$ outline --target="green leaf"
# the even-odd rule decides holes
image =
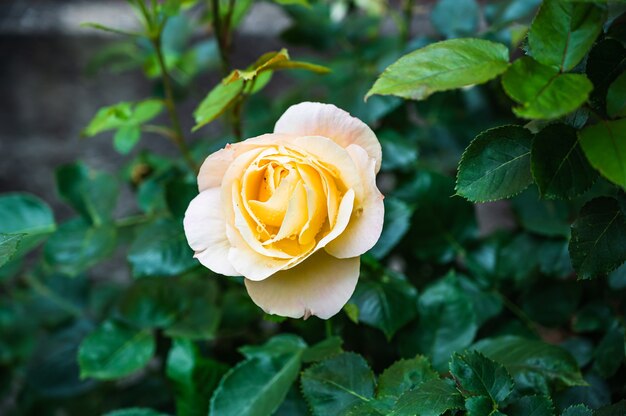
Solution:
[[[568,386],[581,386],[586,384],[583,379],[575,359],[565,350],[559,347],[535,340],[531,340],[515,336],[504,336],[493,338],[487,338],[475,344],[472,348],[480,352],[489,358],[503,365],[514,379],[517,388],[523,391],[536,391],[548,394],[548,383],[558,381]]]
[[[475,0],[439,0],[433,9],[431,16],[431,21],[436,30],[447,38],[455,38],[474,34],[477,30],[478,26],[480,9]]]
[[[91,170],[82,163],[64,165],[58,168],[55,173],[56,177],[57,189],[62,198],[87,220],[96,225],[101,225],[111,221],[119,193],[119,186],[117,180],[108,173]]]
[[[537,234],[553,237],[569,237],[570,233],[570,216],[574,214],[568,206],[566,202],[555,200],[542,200],[536,187],[531,187],[511,200],[516,216],[520,224],[527,230]],[[531,151],[531,167],[532,165],[532,149]]]
[[[216,283],[203,276],[199,278],[174,278],[170,279],[148,278],[138,280],[125,292],[119,305],[119,311],[124,319],[141,328],[163,328],[169,337],[179,336],[191,339],[212,339],[220,322],[221,314],[215,303],[217,294]]]
[[[239,96],[243,91],[245,83],[243,79],[238,79],[237,81],[226,83],[226,79],[222,81],[210,91],[194,112],[194,116],[196,124],[192,130],[195,131],[207,124],[213,121],[226,112],[236,101]]]
[[[264,354],[260,351],[254,356],[240,363],[229,371],[222,379],[211,400],[209,415],[218,416],[256,416],[271,415],[284,400],[290,388],[298,375],[301,363],[300,359],[306,345],[301,341],[295,343],[291,337],[266,344],[270,350],[282,350],[281,353],[272,353]]]
[[[0,196],[0,233],[8,235],[15,235],[24,234],[13,256],[16,257],[23,255],[41,242],[46,236],[54,231],[56,227],[52,211],[47,204],[37,197],[23,193],[9,193]]]
[[[555,416],[555,409],[549,396],[525,396],[515,401],[512,405],[507,408],[507,414],[510,416]]]
[[[607,112],[607,102],[608,90],[610,86],[626,69],[626,46],[617,40],[608,38],[597,43],[592,49],[589,54],[586,64],[585,72],[594,85],[594,89],[590,96],[589,103],[592,109],[604,117]]]
[[[614,199],[606,197],[601,197],[588,202],[582,209],[578,218],[572,226],[572,236],[569,246],[569,250],[573,265],[580,279],[588,279],[611,272],[626,261],[626,220],[618,202]]]
[[[570,113],[585,103],[594,86],[584,74],[561,74],[556,68],[544,65],[529,57],[524,57],[515,61],[502,77],[502,85],[506,93],[521,106],[513,107],[513,111],[518,117],[530,119],[554,119]]]
[[[497,410],[497,408],[491,398],[486,396],[475,396],[466,398],[465,405],[467,412],[467,416],[502,416],[503,414]]]
[[[167,414],[161,413],[149,408],[142,408],[137,407],[133,408],[129,408],[117,410],[104,414],[104,416],[167,416]]]
[[[384,201],[385,208],[384,215],[383,230],[379,239],[370,252],[375,258],[380,259],[386,256],[401,240],[410,228],[410,221],[413,210],[408,204],[397,198],[391,197],[387,197]]]
[[[114,136],[114,147],[119,153],[124,154],[128,154],[135,146],[139,142],[141,135],[141,130],[140,126],[136,125],[132,125],[128,126],[124,126],[118,129]]]
[[[569,199],[582,194],[591,187],[597,176],[596,172],[590,166],[580,146],[576,129],[561,123],[548,126],[535,135],[531,151],[531,168],[533,176],[543,198],[558,198]]]
[[[417,160],[418,154],[417,146],[413,141],[406,138],[401,134],[394,130],[384,130],[376,134],[381,142],[383,157],[381,171],[398,170],[408,170],[414,167]]]
[[[580,144],[588,159],[592,166],[600,172],[601,174],[612,182],[626,189],[626,141],[622,139],[626,134],[626,118],[614,121],[601,121],[597,124],[585,128],[579,132]]]
[[[193,257],[193,253],[188,245],[183,231],[182,224],[172,220],[162,219],[149,224],[141,229],[130,246],[128,258],[133,270],[133,276],[137,277],[160,276],[174,276],[189,270],[199,264]]]
[[[175,338],[167,356],[166,371],[168,379],[172,382],[175,392],[177,416],[204,416],[208,414],[210,398],[220,380],[227,370],[227,366],[213,360],[202,357],[196,345],[188,339]]]
[[[418,309],[419,322],[417,330],[412,334],[418,352],[425,354],[431,358],[433,365],[437,370],[442,371],[446,368],[450,357],[454,352],[462,350],[470,345],[473,340],[477,330],[476,318],[471,302],[461,288],[455,275],[451,272],[444,278],[426,288],[419,298]]]
[[[401,396],[391,412],[388,416],[439,416],[448,410],[459,409],[463,409],[463,399],[461,395],[450,380],[433,379],[424,382],[414,389],[407,392]]]
[[[81,218],[76,218],[61,225],[50,237],[43,248],[46,261],[58,271],[69,276],[75,276],[97,264],[110,256],[116,247],[117,231],[114,226],[106,226],[94,227]]]
[[[450,178],[434,172],[419,170],[405,185],[396,191],[395,196],[415,206],[410,231],[412,253],[419,259],[434,259],[440,262],[451,261],[457,253],[456,249],[474,236],[476,227],[473,204],[462,198],[454,198],[454,181]]]
[[[561,416],[593,416],[593,411],[586,406],[581,404],[582,405],[577,405],[571,406],[566,409],[562,412]]]
[[[483,83],[498,76],[506,70],[509,64],[509,52],[505,45],[485,40],[471,39],[455,39],[437,42],[403,56],[384,71],[367,94],[366,98],[374,94],[385,95],[394,95],[411,99],[422,100],[435,92],[455,89],[471,85]]]
[[[151,359],[155,351],[155,343],[152,333],[146,330],[138,330],[116,321],[106,321],[99,328],[84,339],[79,348],[78,356],[81,372],[81,378],[90,377],[105,380],[117,379],[133,373],[144,367]]]
[[[625,346],[624,329],[617,325],[614,325],[604,336],[598,345],[594,353],[595,359],[593,368],[601,377],[608,378],[613,376],[624,362],[625,360]]]
[[[607,112],[609,116],[614,118],[621,117],[626,117],[626,72],[623,72],[609,87],[606,100],[607,102]]]
[[[530,167],[530,159],[532,135],[529,131],[521,127],[510,125],[487,130],[476,137],[465,151],[459,164],[456,188],[457,193],[471,201],[482,202],[506,198],[521,192],[532,182]]]
[[[387,339],[391,339],[396,331],[413,319],[417,314],[417,290],[409,283],[403,280],[386,274],[381,281],[363,280],[359,283],[350,301],[359,308],[359,321],[379,329],[385,333]]]
[[[433,370],[428,359],[423,356],[416,356],[415,358],[409,359],[404,359],[397,361],[384,371],[379,377],[377,393],[377,397],[382,397],[389,396],[398,398],[406,392],[413,389],[423,383],[427,381],[439,378],[438,374]]]
[[[153,99],[148,99],[137,103],[123,102],[114,105],[101,108],[83,131],[83,136],[90,137],[105,131],[118,129],[127,126],[138,126],[152,119],[161,113],[165,107],[161,100]]]
[[[455,354],[450,363],[450,371],[464,389],[469,392],[481,396],[487,396],[495,403],[501,403],[510,395],[513,390],[514,386],[513,380],[504,367],[476,351],[469,351],[462,354]]]
[[[598,409],[594,414],[594,416],[623,416],[626,412],[626,400],[622,400],[615,404]]]
[[[9,262],[18,249],[20,243],[25,234],[6,234],[0,233],[0,267],[4,266],[8,262]]]
[[[575,67],[583,58],[589,50],[602,29],[605,16],[602,8],[589,4],[579,4],[558,0],[545,0],[542,4],[538,13],[532,23],[528,36],[530,55],[540,62],[546,65],[558,67],[561,72],[567,71]]]
[[[302,358],[302,363],[308,363],[320,361],[330,358],[343,352],[342,348],[343,340],[337,336],[334,336],[327,338],[312,346],[307,348],[303,353]]]
[[[367,402],[373,397],[375,384],[374,375],[363,358],[359,355],[352,353],[345,353],[321,362],[310,367],[302,373],[301,380],[303,393],[315,416],[339,415],[360,403]]]

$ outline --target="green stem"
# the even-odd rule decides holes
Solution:
[[[220,0],[211,0],[211,6],[213,18],[213,27],[218,46],[223,76],[228,75],[230,64],[229,51],[230,47],[227,36],[226,37],[220,13]]]
[[[526,325],[535,335],[540,336],[539,332],[537,328],[537,324],[531,319],[528,316],[524,311],[513,302],[501,293],[495,290],[496,295],[500,298],[504,306]]]
[[[326,336],[327,338],[331,338],[333,336],[333,332],[332,323],[330,319],[329,319],[325,321],[325,328]]]
[[[124,218],[115,221],[115,226],[119,228],[128,227],[140,224],[145,223],[151,220],[153,218],[143,215],[133,215],[135,216],[131,216]]]
[[[413,15],[413,0],[404,0],[402,7],[403,20],[403,24],[401,28],[401,37],[406,44],[410,40],[411,32],[411,26]]]
[[[65,311],[78,318],[83,318],[83,311],[54,292],[48,287],[40,281],[33,275],[29,273],[25,273],[24,279],[33,290],[40,295],[48,299]]]
[[[166,67],[161,45],[161,39],[160,34],[156,38],[152,38],[152,43],[155,49],[162,77],[165,94],[165,102],[172,125],[174,134],[172,139],[179,149],[187,164],[193,172],[198,172],[199,169],[196,163],[192,157],[184,137],[175,104],[173,90],[170,77]]]

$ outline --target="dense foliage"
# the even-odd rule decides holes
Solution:
[[[112,135],[113,146],[128,163],[121,172],[99,172],[79,162],[56,169],[58,197],[76,211],[75,218],[58,223],[48,204],[33,195],[18,193],[0,195],[0,414],[106,414],[110,416],[201,415],[324,415],[617,416],[626,414],[625,328],[626,276],[626,18],[624,5],[603,1],[529,0],[438,0],[432,8],[406,0],[401,10],[377,0],[334,1],[276,0],[292,21],[281,42],[302,52],[293,60],[286,50],[264,53],[246,68],[231,68],[232,49],[255,45],[236,45],[233,34],[253,4],[252,0],[158,1],[128,0],[144,29],[136,34],[90,24],[124,37],[94,57],[94,69],[113,71],[141,70],[154,84],[154,96],[139,102],[106,103],[84,130],[85,137]],[[329,320],[290,320],[265,315],[247,297],[241,278],[218,277],[198,264],[184,237],[181,218],[196,192],[196,170],[205,156],[229,142],[267,132],[287,105],[305,100],[335,103],[373,126],[384,148],[379,187],[385,194],[385,224],[381,240],[362,260],[361,280],[343,312]],[[142,136],[163,136],[181,151],[176,159],[142,149]],[[198,90],[207,96],[197,101],[193,133],[182,129],[177,101],[194,98]],[[133,191],[137,215],[119,217],[115,207],[123,188]],[[206,71],[222,71],[223,80],[211,88],[196,81]],[[434,31],[413,27],[414,16],[426,10]],[[223,134],[208,133],[204,126],[220,119]],[[263,90],[270,83],[280,84],[277,93]],[[498,205],[481,203],[506,199]]]

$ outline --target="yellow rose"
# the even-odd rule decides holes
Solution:
[[[382,230],[384,209],[382,195],[376,187],[375,176],[380,167],[382,153],[379,141],[367,125],[333,105],[306,102],[290,107],[276,123],[274,132],[229,145],[209,156],[202,165],[198,176],[199,194],[190,204],[184,217],[184,227],[188,242],[200,262],[214,272],[230,276],[244,276],[246,288],[252,300],[267,313],[296,318],[314,316],[326,319],[338,313],[353,293],[359,276],[359,256],[376,244]]]

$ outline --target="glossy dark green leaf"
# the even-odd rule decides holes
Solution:
[[[579,143],[576,129],[563,124],[554,124],[545,128],[535,135],[531,152],[531,167],[533,176],[543,198],[561,198],[568,199],[580,195],[590,188],[598,174],[593,170],[583,152]]]
[[[383,130],[377,134],[381,143],[383,154],[382,167],[380,168],[384,171],[393,170],[407,170],[414,166],[418,156],[417,145],[412,141],[406,138],[401,134],[393,130]]]
[[[359,310],[359,321],[379,329],[384,332],[387,338],[391,339],[397,330],[406,324],[417,315],[417,291],[410,283],[395,277],[386,275],[379,281],[365,279],[359,282],[350,302],[355,304]]]
[[[546,65],[558,67],[560,71],[568,71],[577,65],[587,53],[601,31],[605,16],[603,9],[595,5],[578,3],[556,0],[545,0],[542,5],[529,30],[528,39],[530,54],[537,60]]]
[[[176,338],[173,342],[167,357],[166,372],[168,379],[172,382],[174,389],[178,416],[204,416],[208,414],[210,400],[212,393],[227,370],[227,366],[210,359],[202,357],[196,345],[188,339]]]
[[[342,346],[343,340],[337,336],[333,336],[320,341],[320,342],[309,347],[303,352],[302,359],[302,363],[307,363],[321,361],[339,354],[343,352]]]
[[[379,259],[385,257],[402,239],[409,229],[411,216],[413,211],[406,203],[399,199],[393,197],[389,197],[384,199],[385,209],[385,216],[382,234],[374,247],[370,250],[370,254]]]
[[[495,403],[501,403],[510,395],[514,387],[514,383],[507,371],[502,365],[486,357],[480,353],[475,351],[468,351],[461,354],[455,354],[450,363],[450,372],[458,381],[463,388],[465,390],[476,395],[489,397]]]
[[[56,270],[70,276],[75,276],[109,257],[115,249],[117,235],[116,228],[112,226],[93,226],[81,218],[77,218],[63,224],[53,233],[45,244],[44,251],[46,262]]]
[[[136,407],[132,408],[129,408],[116,410],[105,414],[102,416],[167,416],[167,414],[161,413],[149,408],[143,408]]]
[[[90,377],[104,380],[117,379],[133,373],[144,367],[153,356],[155,349],[155,341],[151,332],[147,330],[139,330],[115,321],[106,321],[99,328],[84,339],[79,348],[78,356],[81,372],[81,378]]]
[[[589,102],[594,111],[602,115],[606,115],[608,90],[610,86],[626,69],[626,46],[617,40],[608,38],[597,43],[590,52],[586,64],[585,72],[594,85],[594,89],[590,96]]]
[[[576,406],[571,406],[566,409],[562,412],[561,416],[593,416],[593,411],[586,406],[584,405],[574,405]]]
[[[44,238],[55,230],[56,226],[52,212],[48,205],[37,197],[23,193],[9,193],[0,196],[0,233],[8,235],[15,235],[24,234],[14,254],[16,257],[24,254],[41,242]]]
[[[374,375],[364,359],[359,355],[352,353],[345,353],[321,362],[310,367],[302,373],[301,380],[303,393],[314,415],[318,416],[333,415],[340,415],[359,403],[368,401],[374,394],[375,382]]]
[[[109,174],[92,170],[80,162],[59,167],[56,171],[56,179],[58,191],[62,198],[87,220],[96,225],[101,225],[111,221],[119,193],[119,186],[115,178]]]
[[[398,398],[406,392],[413,389],[426,381],[440,378],[438,374],[433,370],[429,361],[425,356],[418,356],[411,359],[404,359],[397,361],[384,371],[380,376],[378,382],[377,396],[382,397],[389,396]]]
[[[165,276],[174,276],[189,270],[199,264],[193,257],[193,252],[188,246],[181,223],[172,220],[162,219],[149,224],[141,229],[131,245],[128,254],[128,260],[132,267],[134,277]]]
[[[625,340],[623,328],[617,325],[613,325],[607,332],[601,340],[596,349],[594,354],[595,360],[593,368],[601,377],[608,378],[614,375],[625,361]]]
[[[431,21],[436,30],[447,38],[453,38],[472,35],[477,31],[478,25],[480,8],[475,0],[439,0],[433,9],[431,16]]]
[[[454,183],[451,178],[429,171],[418,171],[408,184],[396,191],[396,196],[406,202],[415,206],[410,231],[410,245],[415,256],[421,259],[429,259],[441,262],[449,261],[457,254],[456,249],[474,236],[476,224],[473,205],[463,198],[453,197],[454,191]]]
[[[622,400],[615,404],[598,409],[594,414],[594,416],[620,416],[626,414],[626,400]]]
[[[209,415],[218,416],[252,416],[271,415],[283,401],[292,385],[296,379],[300,370],[302,352],[306,346],[303,341],[294,340],[293,336],[269,342],[266,347],[258,347],[255,355],[243,361],[226,373],[212,396]],[[264,348],[267,353],[263,352]]]
[[[620,266],[626,259],[626,219],[616,200],[608,197],[601,197],[588,202],[582,209],[578,218],[572,226],[572,236],[569,246],[569,250],[574,268],[581,279],[588,279],[606,274]]]
[[[607,103],[607,112],[609,116],[614,118],[621,117],[626,117],[626,72],[624,72],[609,86],[606,99]]]
[[[513,112],[519,117],[529,119],[554,119],[570,113],[584,104],[593,88],[593,85],[585,75],[579,74],[562,74],[555,68],[540,63],[529,57],[524,57],[516,60],[502,77],[502,85],[506,93],[520,105],[513,108]]]
[[[16,252],[21,241],[25,234],[6,234],[0,233],[0,267],[4,266],[13,256]]]
[[[540,341],[527,339],[515,336],[505,336],[494,338],[487,338],[476,343],[473,348],[493,360],[503,365],[514,379],[517,388],[523,391],[534,391],[548,394],[548,383],[558,381],[568,386],[576,386],[585,384],[575,359],[564,349]]]
[[[463,398],[451,380],[432,379],[424,382],[414,389],[407,392],[401,396],[391,412],[388,416],[412,416],[416,415],[425,416],[439,416],[450,409],[463,409]]]
[[[386,69],[381,75],[367,94],[366,98],[374,94],[385,95],[394,95],[410,99],[423,100],[434,92],[455,89],[471,85],[483,83],[498,76],[506,70],[509,64],[509,52],[505,45],[481,39],[454,39],[435,43],[405,55]]]
[[[412,335],[417,351],[430,357],[435,368],[440,371],[446,368],[451,355],[455,352],[462,350],[471,344],[477,331],[476,317],[470,300],[460,287],[455,275],[451,273],[445,278],[440,280],[427,288],[420,296],[418,305],[419,319],[417,330]]]
[[[498,411],[491,398],[486,396],[473,396],[467,398],[465,402],[465,407],[467,411],[467,416],[500,416],[503,414]]]
[[[533,136],[529,131],[521,127],[512,125],[491,129],[481,133],[475,138],[465,151],[459,164],[456,188],[458,194],[472,201],[479,202],[490,201],[509,197],[521,192],[532,182],[530,167],[531,144]]]
[[[626,188],[626,141],[620,139],[626,135],[626,119],[611,121],[602,121],[599,123],[585,128],[579,132],[580,144],[591,165],[601,173],[605,177],[622,188]]]
[[[515,401],[512,405],[507,408],[507,414],[510,416],[555,416],[555,409],[549,396],[526,396]]]

